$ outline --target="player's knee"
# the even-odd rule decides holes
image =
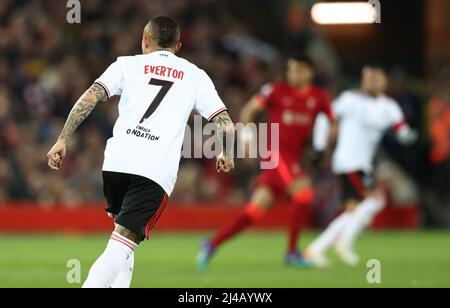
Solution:
[[[378,201],[384,203],[386,199],[386,196],[383,190],[384,189],[378,188],[369,193],[369,197],[370,197],[377,200]]]
[[[312,203],[314,199],[314,190],[311,188],[305,188],[300,190],[298,190],[295,194],[294,192],[293,198],[294,202],[308,205]]]
[[[141,237],[132,231],[118,224],[116,224],[115,228],[115,232],[126,238],[135,243],[138,245],[139,245],[142,240],[141,241]]]
[[[245,209],[245,211],[252,219],[253,220],[259,220],[263,218],[267,210],[266,208],[261,205],[256,203],[251,202],[249,203],[248,203]]]
[[[253,207],[257,207],[262,210],[264,211],[268,210],[271,206],[274,198],[271,190],[265,187],[262,187],[257,189],[253,195],[249,204],[252,204]]]
[[[312,183],[309,177],[305,176],[300,177],[302,178],[297,179],[287,187],[287,190],[289,194],[293,196],[294,195],[298,192],[307,189],[311,189],[312,185]]]
[[[345,210],[349,213],[353,213],[357,208],[358,204],[358,201],[354,200],[353,200],[346,202],[345,206]]]

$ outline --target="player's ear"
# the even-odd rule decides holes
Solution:
[[[146,46],[146,36],[144,32],[142,39],[141,46],[143,54],[145,54]]]
[[[149,36],[145,33],[143,34],[142,43],[142,50],[144,54],[145,54],[147,50],[149,50],[151,46],[150,46],[151,44]]]
[[[177,53],[181,50],[182,46],[182,42],[178,42],[175,47],[175,53]]]

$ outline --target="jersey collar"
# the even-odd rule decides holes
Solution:
[[[312,90],[312,85],[308,85],[305,89],[301,89],[297,88],[294,87],[295,91],[298,95],[302,96],[302,97],[310,95],[310,94]]]

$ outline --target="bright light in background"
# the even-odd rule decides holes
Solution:
[[[313,6],[311,14],[314,21],[319,24],[362,24],[373,23],[376,21],[377,13],[376,9],[370,3],[364,2],[336,2],[334,3],[318,3]]]

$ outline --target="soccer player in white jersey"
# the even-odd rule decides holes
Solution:
[[[173,18],[166,16],[158,16],[151,19],[144,29],[142,41],[142,55],[123,57],[119,57],[75,104],[57,141],[48,154],[48,166],[55,170],[59,170],[66,155],[66,144],[77,128],[91,112],[98,102],[102,102],[116,95],[122,96],[118,105],[119,115],[114,127],[113,136],[107,143],[103,168],[104,192],[108,204],[106,210],[115,220],[115,229],[105,250],[93,265],[83,286],[87,288],[95,287],[104,288],[130,286],[134,263],[134,250],[149,234],[162,212],[173,189],[176,179],[186,124],[193,109],[205,118],[216,123],[217,133],[222,144],[222,153],[217,158],[217,171],[228,173],[234,168],[233,151],[234,137],[234,126],[211,80],[205,72],[189,62],[175,55],[181,47],[179,25]]]
[[[333,244],[338,255],[344,263],[353,266],[358,265],[359,259],[353,247],[358,234],[368,226],[376,215],[385,207],[385,196],[383,190],[377,186],[373,176],[373,160],[382,137],[387,130],[392,129],[396,132],[399,141],[405,144],[413,142],[417,139],[417,134],[405,122],[403,113],[395,101],[384,94],[388,85],[388,79],[384,69],[377,67],[364,67],[362,74],[362,88],[358,91],[347,91],[341,94],[333,103],[333,111],[339,122],[336,145],[332,159],[332,171],[341,178],[342,188],[342,198],[346,211],[335,219],[329,226],[305,251],[305,257],[318,266],[327,266],[328,262],[325,253]],[[315,147],[322,151],[326,146],[328,127],[326,116],[321,116],[316,124],[315,133]]]

